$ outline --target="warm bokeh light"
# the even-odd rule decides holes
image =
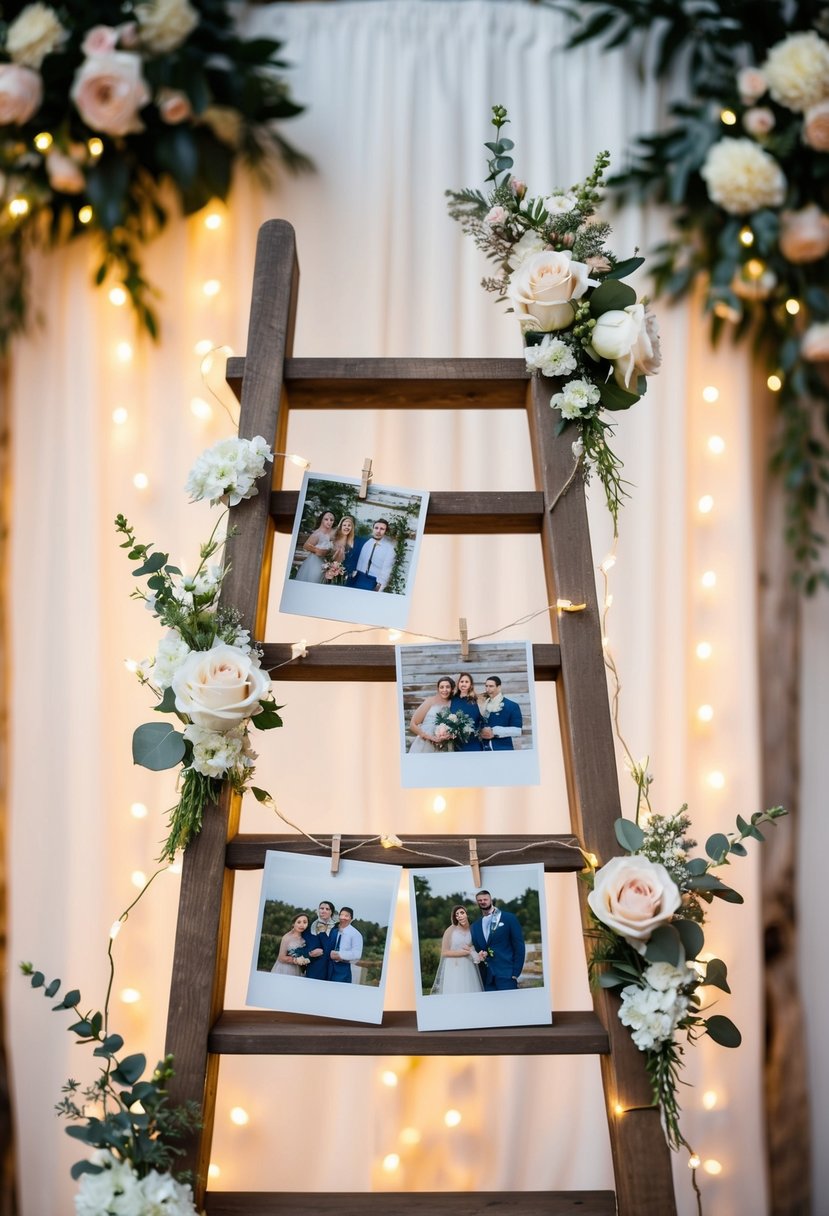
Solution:
[[[771,374],[767,379],[767,387],[774,392],[778,392],[782,387],[782,378],[776,374]]]
[[[760,279],[766,271],[766,264],[761,258],[751,258],[746,262],[745,267],[747,276],[752,279]]]
[[[702,393],[703,399],[708,403],[714,403],[718,401],[720,394],[719,390],[716,386],[710,385],[703,388]]]
[[[211,405],[206,401],[199,397],[192,397],[190,404],[190,408],[191,412],[194,416],[203,420],[209,419],[213,413]]]
[[[127,341],[120,341],[115,348],[115,355],[119,362],[126,363],[130,362],[133,357],[133,346]]]
[[[718,435],[713,435],[709,437],[707,444],[708,449],[712,454],[719,455],[723,453],[725,449],[725,441]]]
[[[109,300],[114,306],[119,307],[123,306],[126,302],[128,298],[127,292],[121,285],[116,285],[111,288],[108,295]]]
[[[713,650],[712,644],[706,641],[702,641],[697,644],[695,652],[698,659],[705,661],[711,657]]]
[[[398,1085],[398,1076],[393,1070],[385,1070],[381,1075],[381,1081],[386,1087],[393,1088]]]
[[[797,315],[800,311],[801,306],[799,301],[794,298],[788,298],[785,303],[785,308],[788,313],[793,316]]]
[[[441,795],[436,795],[433,801],[433,811],[437,814],[441,814],[446,811],[447,803],[445,798]]]
[[[614,1107],[614,1112],[616,1116],[620,1116],[624,1114],[624,1107],[620,1103],[616,1103]]]
[[[455,1109],[448,1109],[444,1115],[444,1122],[447,1127],[452,1128],[457,1126],[461,1123],[462,1119],[461,1113]]]
[[[235,1106],[230,1110],[229,1115],[231,1122],[238,1126],[246,1126],[249,1122],[249,1114],[242,1106]]]
[[[53,142],[53,136],[48,132],[39,132],[34,138],[34,145],[39,151],[44,152],[50,148]]]
[[[718,1105],[718,1095],[716,1091],[712,1090],[706,1090],[702,1096],[702,1104],[705,1110],[712,1110]]]
[[[726,782],[724,774],[718,770],[714,770],[709,772],[706,779],[708,785],[713,789],[720,790],[724,788]]]
[[[147,488],[149,484],[149,477],[143,472],[137,472],[133,477],[133,483],[135,487],[140,490],[143,490]]]
[[[119,426],[125,424],[128,419],[128,410],[124,407],[117,407],[112,414],[112,422]]]
[[[705,1160],[703,1167],[706,1173],[712,1176],[717,1176],[721,1174],[723,1168],[721,1163],[715,1159],[710,1158]]]
[[[723,124],[727,126],[734,126],[737,122],[737,115],[732,109],[725,108],[720,111],[720,119]]]
[[[701,1161],[700,1157],[694,1152],[689,1158],[688,1163],[688,1167],[691,1169],[696,1169],[700,1167]]]
[[[201,357],[206,356],[212,350],[214,345],[211,339],[205,338],[195,343],[194,348],[195,354]]]
[[[208,1167],[208,1178],[213,1179],[218,1179],[221,1175],[221,1170],[218,1164],[214,1162],[211,1162]]]
[[[133,802],[130,807],[130,812],[133,817],[137,819],[143,819],[147,817],[148,813],[148,809],[144,803],[140,802]]]
[[[714,504],[714,498],[709,494],[704,494],[698,501],[698,511],[702,514],[708,514],[713,510]]]
[[[383,1159],[382,1167],[384,1171],[391,1173],[396,1171],[399,1167],[400,1163],[400,1158],[398,1154],[394,1153],[388,1153]]]
[[[91,137],[86,144],[89,152],[93,157],[97,157],[101,155],[104,149],[103,141],[97,137]]]
[[[126,668],[132,675],[138,672],[139,666],[138,662],[132,659],[127,659],[123,662]]]
[[[206,297],[211,298],[219,294],[221,290],[221,282],[217,279],[212,279],[205,281],[202,287],[202,292]]]
[[[704,588],[709,589],[713,588],[716,585],[717,579],[716,573],[712,570],[706,570],[701,577],[701,584]]]
[[[131,875],[131,881],[132,885],[141,890],[146,885],[147,879],[146,873],[140,870],[134,870]]]
[[[121,1001],[126,1004],[134,1004],[141,1000],[141,994],[139,990],[131,987],[128,987],[121,990],[120,995]]]
[[[754,234],[751,228],[747,226],[744,226],[739,233],[739,239],[743,246],[750,247],[754,244]]]
[[[697,710],[697,717],[700,722],[708,723],[713,720],[714,712],[713,707],[708,704],[701,704]]]
[[[400,1139],[402,1143],[408,1146],[415,1146],[421,1142],[422,1134],[419,1129],[412,1126],[407,1126],[402,1129],[400,1133]]]
[[[8,209],[12,217],[16,218],[20,218],[26,215],[29,210],[29,205],[28,200],[22,197],[16,197],[9,202]]]
[[[218,212],[212,211],[205,216],[204,225],[208,230],[215,230],[219,228],[223,222],[221,216]]]
[[[88,203],[79,209],[78,214],[78,219],[80,223],[85,225],[91,222],[94,214],[93,209]]]

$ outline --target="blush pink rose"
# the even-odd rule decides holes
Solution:
[[[623,937],[638,949],[642,950],[656,928],[669,922],[681,904],[681,893],[664,866],[639,855],[612,858],[596,872],[593,889],[587,897],[588,904],[598,920]]]
[[[0,126],[11,125],[22,125],[31,119],[40,107],[43,95],[43,86],[40,74],[35,70],[12,63],[0,64]]]
[[[81,47],[84,56],[91,56],[108,54],[116,49],[119,33],[117,29],[104,25],[93,26],[87,33]]]
[[[178,90],[164,89],[158,95],[157,102],[160,118],[169,125],[176,125],[191,118],[193,113],[191,104],[186,94]]]
[[[761,70],[755,67],[747,67],[740,70],[737,77],[738,92],[744,104],[751,105],[767,91],[768,83],[764,74]]]
[[[485,217],[484,222],[490,226],[503,224],[507,218],[508,214],[505,208],[501,206],[493,206]]]
[[[141,72],[141,61],[138,55],[128,52],[114,51],[104,55],[96,55],[86,59],[76,73],[70,95],[83,120],[91,129],[116,137],[143,130],[138,111],[150,101],[149,90]]]
[[[767,107],[752,107],[746,111],[743,117],[743,126],[748,133],[756,138],[769,134],[774,128],[776,121],[773,111]]]
[[[829,251],[829,216],[814,203],[798,211],[782,212],[779,244],[784,257],[791,263],[809,263],[822,259]]]
[[[69,194],[81,193],[86,185],[84,173],[78,164],[70,157],[58,150],[51,150],[46,158],[46,168],[50,186],[57,192]]]
[[[810,107],[804,115],[803,139],[806,144],[817,151],[829,151],[829,99],[825,99]]]
[[[810,362],[824,362],[829,361],[829,323],[814,323],[808,327],[803,336],[801,343],[801,354],[804,359]]]

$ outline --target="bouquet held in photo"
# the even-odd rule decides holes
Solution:
[[[290,556],[279,610],[305,616],[402,628],[407,622],[418,554],[426,516],[428,493],[369,483],[366,499],[359,499],[360,481],[338,476],[306,472],[303,480],[291,539]]]
[[[300,855],[270,850],[266,855],[246,1004],[273,1009],[378,1024],[382,1021],[387,962],[401,871],[400,867],[343,860],[336,875],[332,875],[330,858]]]
[[[538,784],[540,777],[535,735],[536,718],[531,644],[525,641],[470,644],[467,659],[462,659],[460,643],[398,646],[396,650],[399,716],[401,735],[401,778],[404,788],[479,787]]]
[[[418,1030],[458,1029],[494,1026],[541,1025],[552,1023],[549,964],[544,929],[546,922],[543,865],[535,864],[481,868],[482,887],[475,886],[469,866],[410,870],[410,894]]]

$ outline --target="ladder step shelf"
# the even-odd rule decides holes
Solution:
[[[544,510],[544,495],[539,491],[451,492],[436,491],[430,493],[424,532],[431,535],[536,534],[541,532]],[[278,532],[291,534],[299,496],[297,491],[272,491],[270,497],[270,513]]]
[[[355,1216],[434,1216],[523,1216],[617,1216],[614,1192],[584,1191],[562,1192],[418,1192],[300,1193],[208,1192],[205,1197],[206,1216]]]
[[[293,659],[291,644],[267,643],[263,645],[262,666],[272,673],[277,681],[308,681],[323,680],[345,682],[396,682],[395,650],[393,645],[318,645],[309,647],[306,657]],[[556,644],[534,644],[532,649],[534,676],[537,681],[558,680],[561,666],[560,647]]]

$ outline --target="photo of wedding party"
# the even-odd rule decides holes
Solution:
[[[539,780],[538,752],[535,743],[535,699],[531,644],[526,642],[470,643],[467,658],[463,658],[460,643],[396,646],[398,705],[401,736],[401,783],[408,788],[455,787],[478,787],[537,784]]]
[[[285,853],[273,850],[266,853],[246,1004],[279,1010],[378,1023],[382,1020],[387,958],[400,876],[400,867],[341,860],[337,874],[332,876],[330,859]]]
[[[292,534],[280,610],[294,614],[401,628],[407,622],[412,588],[428,502],[428,493],[369,483],[365,497],[360,499],[360,481],[339,476],[305,473]]]
[[[418,1029],[446,1029],[506,1025],[546,1024],[552,1020],[547,947],[544,937],[545,905],[543,865],[481,867],[481,885],[476,885],[469,866],[410,870],[410,897]]]

